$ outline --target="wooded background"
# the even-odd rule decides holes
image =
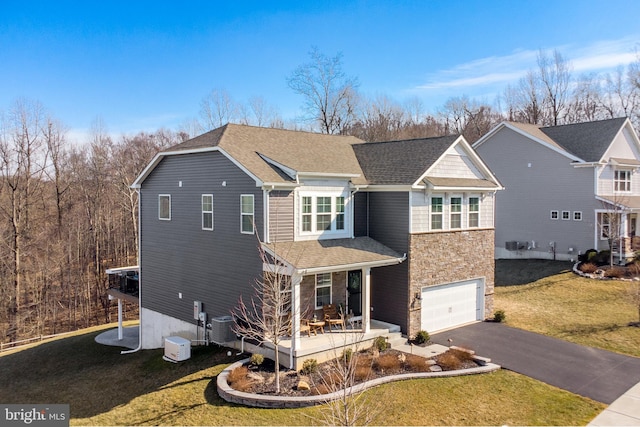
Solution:
[[[137,196],[131,185],[137,176],[158,151],[229,122],[252,125],[353,135],[368,142],[462,134],[471,144],[503,120],[543,125],[556,125],[627,116],[637,128],[640,123],[640,60],[607,74],[573,75],[571,63],[558,53],[540,52],[536,67],[491,102],[460,96],[452,97],[435,113],[426,113],[418,97],[399,102],[384,95],[368,97],[358,91],[358,80],[343,73],[341,55],[329,57],[313,49],[308,62],[297,68],[287,79],[290,89],[301,96],[303,116],[289,122],[282,119],[277,109],[259,96],[240,103],[223,89],[214,89],[201,101],[199,117],[187,121],[177,130],[162,129],[114,138],[99,120],[95,121],[89,141],[71,142],[64,124],[37,101],[18,99],[0,115],[0,342],[5,343],[36,336],[63,332],[112,321],[115,306],[107,299],[107,268],[136,264],[138,243]],[[138,308],[128,303],[124,309],[135,317]]]

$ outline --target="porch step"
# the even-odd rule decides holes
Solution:
[[[388,343],[390,344],[391,348],[394,348],[407,343],[407,339],[405,335],[404,337],[401,332],[390,332],[390,333],[386,335]]]

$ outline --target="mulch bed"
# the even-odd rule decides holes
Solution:
[[[353,355],[355,362],[350,363],[354,370],[354,379],[351,385],[386,376],[406,373],[429,372],[434,369],[443,371],[461,369],[466,369],[478,366],[469,353],[452,350],[432,358],[433,362],[426,358],[401,352],[391,349],[373,354],[370,350]],[[336,361],[329,361],[317,365],[315,372],[307,374],[280,368],[280,396],[308,396],[328,393],[343,388],[339,385],[345,383],[343,369],[336,369]],[[273,361],[266,359],[260,366],[245,365],[248,370],[245,378],[237,382],[232,382],[233,375],[229,376],[230,387],[245,392],[266,395],[275,395],[275,374]],[[298,389],[302,380],[309,385],[310,389]],[[435,365],[441,368],[431,368]]]

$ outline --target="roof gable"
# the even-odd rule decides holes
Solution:
[[[437,161],[459,137],[454,135],[442,137],[383,142],[367,143],[353,146],[354,151],[369,184],[374,185],[413,185]]]

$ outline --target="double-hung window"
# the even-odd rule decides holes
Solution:
[[[431,230],[443,230],[443,197],[431,197]]]
[[[347,217],[347,204],[345,196],[341,195],[336,195],[342,193],[326,194],[319,193],[316,195],[311,195],[307,194],[300,195],[298,220],[300,233],[309,235],[320,234],[343,234],[348,230]]]
[[[316,300],[315,304],[316,309],[321,309],[324,305],[331,304],[331,286],[332,284],[331,273],[322,273],[316,275]]]
[[[615,170],[614,175],[614,192],[631,192],[631,170]]]
[[[336,208],[335,207],[336,215],[336,230],[345,230],[345,198],[341,196],[335,198]]]
[[[159,194],[158,215],[159,220],[171,220],[171,195],[163,194]]]
[[[480,210],[479,197],[469,197],[468,204],[468,228],[475,228],[479,227],[479,212]]]
[[[202,230],[213,230],[213,194],[203,194],[201,198],[202,212]]]
[[[611,227],[609,215],[608,213],[599,213],[598,216],[599,223],[600,229],[600,237],[602,240],[606,240],[609,238],[610,232],[610,227]]]
[[[302,232],[312,232],[312,215],[313,217],[312,208],[312,197],[308,196],[304,196],[302,199]]]
[[[246,234],[253,234],[254,230],[254,195],[244,195],[244,194],[240,196],[241,198],[241,233]]]
[[[460,229],[462,226],[462,197],[450,197],[450,229]]]
[[[331,230],[331,197],[316,197],[316,227],[317,231],[327,231]]]

